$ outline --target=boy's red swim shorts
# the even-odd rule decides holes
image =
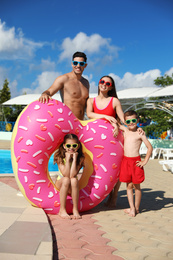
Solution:
[[[136,161],[141,161],[141,160],[140,156],[134,157],[128,157],[124,156],[121,164],[121,168],[120,173],[119,180],[122,182],[130,183],[131,182],[134,184],[138,184],[143,182],[145,178],[144,173],[144,169],[137,166],[136,165]]]

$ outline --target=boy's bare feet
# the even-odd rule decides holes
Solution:
[[[59,212],[59,214],[58,214],[61,218],[66,219],[71,219],[71,216],[66,213],[68,212]]]
[[[135,207],[134,209],[128,208],[123,210],[125,211],[124,212],[130,216],[133,217],[137,216],[136,215]]]

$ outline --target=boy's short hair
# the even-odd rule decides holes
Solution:
[[[135,115],[135,116],[138,120],[138,115],[136,111],[132,110],[129,110],[124,113],[124,117]]]
[[[72,60],[74,60],[74,58],[79,57],[83,58],[85,62],[87,61],[87,57],[85,53],[81,52],[75,52],[72,57]]]

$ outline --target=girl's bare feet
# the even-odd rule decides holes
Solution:
[[[61,211],[63,212],[59,212],[59,214],[58,214],[61,218],[66,219],[71,219],[71,217],[72,216],[68,215],[66,211]]]
[[[82,218],[78,211],[73,211],[73,213],[72,218],[75,219],[81,219]]]

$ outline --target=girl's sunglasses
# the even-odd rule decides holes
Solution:
[[[84,67],[86,63],[87,62],[82,62],[82,61],[80,62],[76,61],[72,61],[73,65],[76,66],[79,64],[81,67]]]
[[[137,119],[135,118],[133,119],[129,119],[125,121],[127,123],[125,124],[130,124],[132,121],[132,123],[136,123],[137,121]]]
[[[71,147],[75,149],[79,146],[78,145],[77,143],[71,144],[67,144],[69,143],[65,144],[65,147],[69,149],[70,149]]]
[[[101,79],[99,82],[99,84],[103,84],[101,85],[106,84],[106,86],[111,87],[112,85],[112,83],[110,82],[106,82],[106,81]]]

